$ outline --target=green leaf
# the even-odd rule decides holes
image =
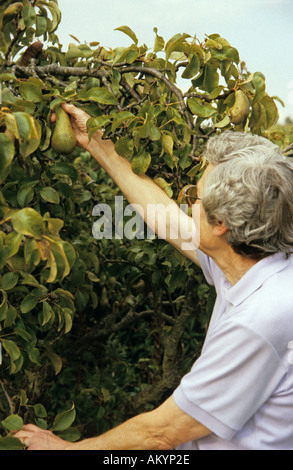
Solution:
[[[266,110],[264,106],[261,102],[257,102],[257,103],[252,104],[252,113],[249,124],[251,128],[255,131],[255,130],[260,129],[267,126],[267,121]]]
[[[55,164],[51,166],[49,170],[51,174],[58,175],[65,175],[72,179],[73,180],[77,180],[78,176],[78,173],[74,166],[72,165],[60,162]]]
[[[200,69],[200,59],[198,55],[193,55],[188,66],[187,66],[182,75],[182,78],[189,79],[193,78],[199,71]]]
[[[48,348],[46,348],[46,350],[48,357],[50,360],[55,372],[55,376],[56,375],[61,371],[62,367],[62,362],[61,358],[50,349]]]
[[[22,11],[23,7],[24,6],[20,3],[22,2],[17,2],[8,6],[4,11],[3,13],[3,9],[1,12],[3,15],[1,19],[0,24],[1,29],[4,28],[5,25],[10,23],[16,16],[18,14]]]
[[[56,0],[52,0],[47,3],[46,1],[45,4],[48,9],[49,9],[52,16],[51,26],[49,31],[50,33],[54,32],[57,28],[61,20],[61,13],[58,7]]]
[[[52,431],[59,432],[65,431],[65,430],[69,428],[74,421],[75,419],[76,414],[74,404],[70,410],[68,410],[64,411],[58,414],[57,415],[54,420],[52,428]]]
[[[1,421],[2,424],[7,430],[12,431],[16,431],[20,430],[23,426],[23,422],[22,418],[18,415],[13,414],[13,415],[8,416],[5,420]]]
[[[123,136],[116,141],[115,146],[115,151],[121,156],[125,158],[131,157],[133,153],[134,145],[134,140],[126,136]]]
[[[20,234],[15,232],[11,232],[5,237],[5,241],[3,249],[3,256],[8,259],[9,258],[13,257],[18,252],[20,244],[21,244],[23,236]]]
[[[1,283],[0,285],[1,289],[8,290],[13,289],[16,285],[18,281],[18,276],[16,273],[10,272],[11,273],[7,273],[2,276]]]
[[[68,242],[62,242],[62,244],[65,256],[66,256],[68,264],[69,264],[69,268],[72,269],[75,263],[76,259],[76,252],[73,246]]]
[[[255,73],[254,74],[252,80],[253,85],[255,89],[255,95],[253,101],[253,103],[256,103],[260,101],[264,97],[266,88],[265,79],[265,78],[262,73],[257,72]]]
[[[230,124],[230,118],[227,114],[221,121],[215,124],[214,123],[214,127],[218,128],[222,128],[225,127]]]
[[[132,113],[127,111],[123,111],[118,113],[117,113],[114,118],[112,125],[112,132],[115,132],[118,127],[125,122],[126,122],[135,118],[135,115]]]
[[[239,54],[236,48],[231,47],[229,46],[225,46],[220,50],[214,49],[211,51],[212,57],[213,59],[217,59],[221,61],[227,61],[234,62],[238,64],[240,60],[239,58]]]
[[[63,308],[62,311],[63,317],[64,315],[65,324],[64,333],[67,334],[72,328],[73,321],[72,312],[71,310],[67,308]]]
[[[15,321],[17,317],[17,311],[15,307],[11,306],[10,306],[7,311],[5,317],[6,317],[4,323],[4,328],[11,328],[14,324]]]
[[[160,177],[158,177],[154,179],[154,182],[165,191],[167,195],[171,198],[173,194],[173,191],[171,187],[172,185],[172,183],[167,183],[167,182],[164,178]]]
[[[25,6],[23,9],[22,13],[22,17],[24,21],[26,28],[30,28],[34,23],[35,25],[36,18],[36,14],[35,9],[31,6]]]
[[[210,93],[218,86],[219,82],[219,75],[217,71],[217,67],[209,64],[205,64],[204,75],[204,80],[203,82],[205,90],[209,92]]]
[[[36,416],[40,418],[44,418],[47,417],[47,413],[45,407],[41,404],[38,404],[34,405],[34,411]]]
[[[266,127],[267,129],[273,126],[277,121],[279,117],[278,109],[273,99],[267,95],[265,95],[261,101],[261,102],[265,109],[266,117]]]
[[[5,290],[1,289],[1,293],[3,298],[2,297],[2,301],[0,305],[0,321],[6,319],[6,315],[8,310],[8,306],[7,293],[6,294]]]
[[[133,158],[131,163],[132,171],[136,174],[141,175],[145,173],[146,173],[151,162],[151,155],[143,149]]]
[[[208,118],[216,114],[217,112],[218,111],[208,104],[206,105],[201,104],[196,98],[189,98],[188,101],[188,105],[190,109],[193,114],[203,118]]]
[[[164,151],[170,155],[171,156],[173,156],[173,149],[174,143],[173,138],[169,135],[164,134],[162,137],[162,142]]]
[[[42,365],[41,363],[40,354],[39,350],[37,348],[33,348],[29,350],[28,353],[27,353],[30,360],[32,362],[40,366]]]
[[[31,116],[24,112],[15,112],[14,114],[10,114],[5,116],[5,122],[8,129],[19,141],[20,145],[20,151],[21,155],[25,158],[32,153],[37,149],[39,145],[41,140],[42,132],[41,126],[38,121]]]
[[[79,47],[75,45],[71,45],[65,55],[65,59],[69,62],[75,59],[80,57],[84,57],[84,53]]]
[[[30,116],[23,112],[18,112],[14,114],[14,117],[16,121],[19,137],[20,140],[27,141],[30,139],[31,131],[31,121]]]
[[[45,187],[40,190],[40,194],[43,199],[48,202],[55,204],[59,204],[60,202],[60,198],[58,192],[54,189],[50,187]]]
[[[109,116],[105,115],[101,115],[101,116],[89,118],[87,122],[87,128],[89,139],[90,140],[96,131],[103,128],[111,122],[111,120]]]
[[[1,338],[1,342],[3,347],[9,355],[10,357],[12,362],[13,362],[18,359],[21,355],[21,353],[19,349],[15,343],[11,340],[9,340]]]
[[[158,52],[163,50],[165,45],[165,42],[163,37],[158,35],[157,32],[158,31],[157,28],[154,28],[153,31],[155,32],[156,36],[154,46],[154,52]]]
[[[127,26],[123,26],[119,27],[114,29],[114,30],[123,32],[123,33],[127,35],[133,40],[136,45],[138,44],[138,39],[135,33]]]
[[[37,238],[41,238],[40,237],[44,230],[44,222],[42,216],[38,212],[31,208],[25,208],[18,211],[11,216],[11,220],[15,231],[20,234],[32,236]]]
[[[126,62],[130,64],[134,62],[137,58],[139,55],[139,50],[137,46],[133,45],[127,48],[116,48],[114,51],[115,53],[115,57],[113,61],[113,65],[123,62],[127,61]]]
[[[36,37],[39,37],[45,34],[47,30],[48,24],[47,19],[42,16],[38,15],[36,18],[36,34],[35,32]]]
[[[23,299],[22,303],[21,301],[20,309],[23,314],[25,314],[31,311],[36,306],[39,301],[39,299],[34,296],[35,295],[29,294]]]
[[[191,36],[185,33],[181,34],[179,33],[175,35],[167,42],[167,43],[165,47],[166,59],[166,63],[173,51],[181,52],[185,52],[188,46],[189,49],[190,45],[185,40]]]
[[[78,99],[87,101],[90,100],[97,102],[101,104],[109,105],[113,105],[117,104],[117,99],[108,89],[101,87],[95,87],[88,90],[82,90],[78,95]]]
[[[70,267],[64,248],[63,244],[61,242],[57,242],[53,244],[51,244],[51,254],[54,256],[57,268],[57,276],[62,278],[62,279],[67,276],[70,272]]]
[[[20,440],[16,438],[12,437],[2,437],[4,438],[0,438],[0,450],[24,450],[25,446],[26,445],[22,444]]]
[[[15,149],[14,145],[12,141],[6,134],[2,133],[0,135],[0,177],[2,180],[2,176],[4,172],[8,167],[11,163],[14,157]]]
[[[74,428],[68,428],[68,429],[61,433],[60,436],[63,439],[70,442],[74,442],[80,439],[81,437],[81,435],[78,429]]]
[[[18,327],[17,326],[14,330],[15,334],[23,339],[24,339],[25,342],[30,343],[32,339],[32,335],[22,328]]]
[[[34,196],[34,190],[32,187],[28,186],[21,188],[18,192],[17,196],[17,200],[19,204],[21,207],[25,207],[29,205],[32,200]]]
[[[53,316],[54,318],[54,313],[50,305],[45,301],[43,302],[42,319],[41,326],[43,326],[48,323],[51,319]]]
[[[30,101],[36,103],[38,103],[42,101],[43,97],[42,93],[39,87],[34,86],[34,84],[30,82],[25,82],[20,85],[19,86],[19,90],[22,96],[25,100]]]
[[[13,80],[17,81],[17,80],[16,76],[12,73],[5,72],[7,73],[1,73],[0,76],[0,82],[3,82]]]

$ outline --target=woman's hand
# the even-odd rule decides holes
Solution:
[[[75,133],[76,138],[78,145],[88,151],[92,154],[95,153],[95,158],[98,160],[97,156],[106,157],[114,151],[114,145],[111,140],[104,140],[102,131],[97,130],[89,142],[89,139],[87,129],[87,121],[91,116],[81,109],[76,107],[71,104],[63,103],[62,106],[65,112],[69,115],[72,127]],[[52,113],[51,119],[53,123],[56,120],[55,113]]]
[[[27,450],[71,450],[73,444],[67,441],[66,441],[55,435],[50,431],[41,429],[33,424],[27,424],[29,425],[24,425],[22,429],[14,434],[14,437],[17,438],[26,446]]]
[[[89,144],[89,140],[87,130],[87,124],[86,126],[87,121],[90,117],[86,112],[70,104],[65,103],[61,105],[65,112],[69,115],[72,127],[75,133],[78,145],[86,149],[88,148]],[[55,123],[56,117],[54,111],[51,117],[51,121]]]

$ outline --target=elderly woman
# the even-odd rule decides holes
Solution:
[[[33,425],[27,425],[16,434],[30,449],[106,450],[125,449],[161,449],[258,450],[293,450],[293,368],[288,359],[288,345],[293,338],[293,259],[291,255],[293,244],[293,166],[272,143],[261,137],[229,131],[209,139],[205,154],[209,164],[197,186],[187,188],[184,199],[195,209],[195,224],[200,235],[198,249],[184,250],[184,242],[193,240],[189,217],[185,214],[178,215],[180,210],[154,182],[146,176],[141,177],[132,173],[129,162],[117,155],[111,142],[103,140],[98,132],[89,144],[85,125],[88,115],[69,104],[63,107],[70,115],[78,142],[91,153],[115,181],[130,202],[138,204],[143,215],[146,207],[160,204],[162,212],[166,207],[171,215],[166,239],[202,268],[208,282],[216,287],[217,298],[201,355],[169,399],[153,411],[136,416],[103,435],[73,444],[66,442],[48,431],[43,431]],[[159,232],[155,215],[146,221]],[[179,237],[172,236],[176,231],[174,225],[179,219],[180,223]]]

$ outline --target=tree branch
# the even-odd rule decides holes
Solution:
[[[130,66],[124,66],[117,70],[121,73],[128,73],[135,72],[146,75],[151,75],[157,78],[163,82],[177,98],[178,98],[182,114],[183,114],[190,129],[193,129],[193,125],[190,116],[189,112],[184,100],[184,96],[180,89],[175,86],[163,73],[156,69],[148,67]]]
[[[187,284],[186,289],[186,293],[183,307],[179,316],[175,320],[171,331],[164,344],[164,354],[162,366],[162,377],[156,383],[152,384],[136,396],[131,399],[130,405],[131,409],[135,410],[144,405],[149,403],[156,402],[162,398],[163,394],[170,390],[173,391],[178,385],[181,379],[180,368],[181,361],[178,358],[178,351],[182,336],[185,330],[187,321],[195,312],[194,303],[192,299],[193,291],[193,282],[191,279]]]
[[[8,65],[10,57],[11,52],[13,47],[19,39],[20,36],[22,32],[22,30],[18,25],[16,32],[16,33],[10,44],[5,56],[4,62],[2,68],[0,72],[2,73],[2,72]]]
[[[94,77],[104,80],[109,77],[109,73],[104,69],[95,69],[84,67],[59,66],[58,64],[50,64],[43,66],[34,65],[34,71],[40,76],[54,75],[65,77],[75,76],[82,77]],[[175,86],[161,71],[153,68],[142,66],[124,66],[117,69],[121,74],[135,72],[145,75],[151,75],[157,78],[163,82],[178,99],[182,114],[183,114],[190,129],[193,129],[192,121],[187,107],[184,100],[184,96],[180,89]],[[14,68],[16,75],[20,74],[21,75],[32,76],[32,68],[20,66],[16,64]]]
[[[35,73],[41,77],[55,76],[64,77],[69,77],[73,76],[82,77],[93,77],[101,79],[104,85],[107,89],[111,88],[107,80],[111,73],[103,68],[96,69],[85,67],[60,66],[57,64],[51,64],[43,66],[23,67],[16,64],[14,67],[14,71],[17,76],[31,76]],[[150,75],[156,78],[165,84],[172,93],[178,98],[181,114],[184,118],[190,130],[194,130],[194,124],[183,94],[181,90],[174,85],[164,74],[163,72],[153,68],[144,66],[128,65],[124,66],[118,67],[116,69],[120,74],[131,73],[138,73],[142,75]],[[194,133],[192,136],[192,149],[190,157],[194,157],[194,154],[197,147],[197,138]],[[110,69],[112,64],[107,64]],[[138,95],[134,97],[138,100]],[[134,96],[133,91],[130,95]],[[122,86],[125,86],[125,81]]]
[[[2,380],[0,380],[0,384],[1,386],[8,403],[11,416],[13,413],[14,415],[14,407],[13,402],[11,398],[6,390],[5,386]]]

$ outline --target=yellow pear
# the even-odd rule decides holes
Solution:
[[[51,145],[55,152],[59,154],[68,154],[72,153],[77,144],[76,137],[71,125],[70,119],[67,113],[63,109],[61,105],[60,105],[55,108],[56,122],[55,128],[52,136]]]
[[[230,112],[230,119],[233,124],[240,124],[244,122],[244,121],[247,117],[250,111],[250,103],[248,98],[245,93],[241,90],[237,90],[235,93],[235,102]]]

